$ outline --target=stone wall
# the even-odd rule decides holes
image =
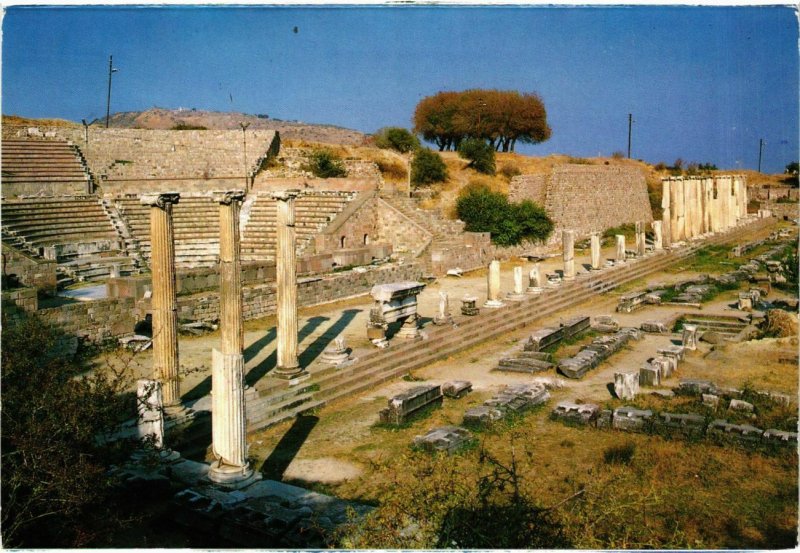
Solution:
[[[764,186],[755,188],[756,199],[761,200],[777,200],[783,198],[787,198],[790,200],[797,201],[800,197],[800,188],[796,188],[787,186]]]
[[[47,293],[55,293],[57,286],[57,276],[56,271],[57,263],[53,260],[36,259],[3,244],[2,249],[2,275],[13,275],[22,284],[39,289]]]
[[[564,229],[574,230],[578,239],[586,238],[592,232],[638,221],[652,222],[653,218],[644,174],[639,169],[630,167],[574,164],[555,165],[550,175],[521,175],[513,178],[509,186],[509,199],[513,201],[529,199],[543,206],[555,224],[555,231],[548,241],[548,246],[560,241],[560,231]]]
[[[4,290],[0,296],[3,309],[11,308],[12,310],[17,309],[27,312],[35,312],[38,308],[38,294],[36,288],[14,288],[16,289]]]
[[[783,218],[796,219],[800,216],[800,204],[797,202],[787,202],[765,201],[760,201],[760,209],[770,210],[773,216],[783,219]]]
[[[264,174],[259,174],[255,179],[253,185],[253,191],[257,193],[274,190],[301,189],[308,189],[324,191],[373,191],[379,189],[381,181],[372,177],[353,177],[324,179],[312,177],[294,177],[288,178],[269,177]]]
[[[298,278],[298,307],[305,307],[367,294],[374,285],[409,280],[419,280],[422,275],[422,267],[416,264],[406,264],[367,268],[364,272],[352,271],[320,277]],[[211,321],[219,318],[219,296],[217,291],[211,291],[189,296],[178,297],[178,318],[183,321]],[[245,286],[243,292],[243,316],[246,321],[274,314],[276,310],[276,295],[274,282],[252,286]]]
[[[110,298],[107,299],[63,305],[58,307],[38,310],[35,314],[46,323],[55,327],[67,334],[76,336],[90,342],[100,342],[133,334],[136,319],[134,312],[134,300],[130,298]]]
[[[438,275],[445,274],[449,269],[458,268],[467,271],[485,267],[493,257],[491,253],[495,250],[490,241],[490,233],[465,232],[463,236],[463,244],[438,247],[434,245],[431,250],[431,262],[430,269],[432,273]]]
[[[377,230],[377,242],[392,244],[396,253],[408,253],[415,257],[426,248],[432,240],[433,236],[429,231],[380,198],[376,198],[375,206],[379,223]]]

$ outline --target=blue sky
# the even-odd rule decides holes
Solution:
[[[634,113],[633,156],[652,162],[694,161],[715,163],[722,168],[757,167],[759,138],[765,139],[763,170],[780,173],[786,164],[798,158],[798,25],[794,10],[787,7],[621,7],[569,8],[535,7],[169,7],[16,7],[7,8],[3,22],[2,113],[32,117],[93,118],[105,115],[108,56],[113,53],[115,66],[112,111],[143,110],[153,106],[265,113],[275,118],[334,124],[369,132],[386,125],[410,126],[413,109],[420,98],[441,91],[483,87],[537,92],[543,98],[554,135],[548,142],[519,150],[536,155],[560,152],[576,156],[606,155],[627,149],[627,113]]]

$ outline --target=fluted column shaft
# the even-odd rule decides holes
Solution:
[[[601,267],[601,247],[600,232],[592,232],[590,236],[591,256],[591,268],[594,270],[599,270]]]
[[[296,276],[295,229],[295,200],[300,193],[296,189],[273,193],[277,206],[276,228],[277,232],[276,267],[277,303],[277,359],[276,376],[287,378],[291,378],[303,372],[299,365],[298,354],[297,286]]]
[[[663,244],[662,221],[653,221],[652,226],[654,237],[654,250],[659,251],[663,249]]]
[[[219,218],[220,222],[220,314],[221,350],[212,349],[212,450],[216,458],[209,471],[209,479],[222,484],[231,484],[251,479],[253,472],[247,461],[246,416],[244,393],[244,375],[241,274],[239,238],[239,213],[244,193],[239,191],[225,193],[220,200]]]
[[[563,276],[564,280],[571,280],[575,278],[574,248],[575,234],[573,230],[564,230],[562,233],[562,237],[563,259],[564,263]]]
[[[666,179],[662,181],[662,240],[664,246],[669,246],[671,243],[671,214],[670,191],[670,182]]]
[[[174,234],[172,216],[173,205],[178,203],[180,194],[159,194],[152,196],[143,196],[141,202],[150,206],[150,223],[152,290],[151,310],[152,314],[153,349],[153,366],[154,378],[162,382],[163,403],[165,407],[180,405],[180,389],[177,332],[177,308],[174,254]]]

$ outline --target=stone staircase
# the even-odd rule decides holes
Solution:
[[[91,178],[80,154],[76,147],[61,139],[9,139],[2,140],[2,177],[3,195],[7,197],[12,195],[65,194],[87,194],[92,192]]]
[[[130,229],[127,222],[118,209],[116,204],[111,200],[107,198],[102,198],[101,203],[103,209],[122,239],[125,253],[133,260],[137,273],[148,270],[149,266],[141,250],[139,242]]]
[[[554,314],[654,272],[659,271],[691,255],[702,245],[730,242],[769,226],[773,221],[759,220],[752,223],[673,252],[662,252],[596,273],[581,273],[575,281],[497,310],[484,310],[478,317],[466,317],[455,315],[458,327],[427,327],[428,339],[423,342],[395,342],[387,349],[361,354],[357,363],[346,368],[326,367],[312,369],[311,378],[294,388],[268,378],[256,385],[257,395],[247,401],[248,431],[252,432],[276,424],[343,398],[357,394],[475,345],[531,325],[544,317]]]
[[[120,238],[97,196],[77,196],[7,199],[3,201],[2,235],[4,241],[36,257],[52,259],[58,262],[59,283],[64,285],[77,281],[104,279],[114,271],[124,274],[130,274],[136,269],[133,260],[125,255]]]
[[[697,325],[699,332],[713,331],[721,335],[726,338],[733,338],[741,333],[750,323],[750,317],[745,315],[733,316],[718,315],[691,313],[687,313],[681,316],[685,324]]]
[[[300,196],[295,202],[296,251],[298,256],[303,254],[311,242],[314,236],[323,231],[345,208],[358,194],[354,192],[317,191],[311,194]],[[257,194],[253,202],[248,206],[241,227],[241,250],[242,262],[274,260],[276,247],[276,202],[267,195]]]

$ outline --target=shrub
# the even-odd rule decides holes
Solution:
[[[624,152],[620,151],[616,151],[611,154],[612,159],[619,160],[626,158]]]
[[[473,232],[491,232],[492,242],[503,246],[519,244],[523,239],[544,240],[552,232],[553,223],[541,207],[528,200],[515,204],[508,201],[507,196],[499,192],[494,192],[486,185],[471,185],[464,188],[457,199],[456,206],[458,217],[466,223],[466,230]]]
[[[177,131],[186,130],[207,130],[207,127],[204,126],[188,124],[183,122],[179,122],[171,128],[174,130],[179,130]]]
[[[404,164],[397,160],[380,159],[376,161],[379,170],[384,177],[395,180],[402,180],[407,178],[407,169]]]
[[[499,168],[499,173],[503,176],[509,179],[522,174],[521,170],[516,164],[512,163],[505,163]]]
[[[326,149],[319,149],[313,151],[309,157],[309,161],[304,168],[319,178],[337,178],[347,176],[347,171],[340,157],[330,150]]]
[[[470,160],[469,166],[481,173],[492,175],[495,174],[495,152],[493,147],[484,141],[476,138],[470,138],[461,142],[458,148],[459,157]]]
[[[375,145],[379,148],[384,149],[392,149],[402,153],[406,153],[419,148],[420,144],[419,139],[409,131],[403,128],[397,127],[384,127],[374,134]]]
[[[416,186],[427,185],[437,182],[444,182],[447,178],[447,168],[443,160],[439,154],[427,148],[417,150],[414,156],[411,165],[411,178],[412,184]]]

